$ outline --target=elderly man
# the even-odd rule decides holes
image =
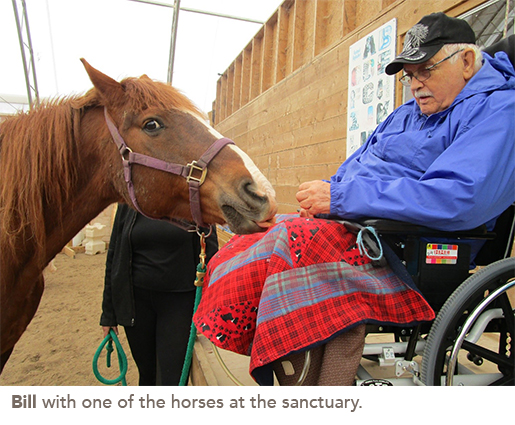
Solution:
[[[348,385],[353,383],[363,350],[365,322],[410,323],[432,319],[427,306],[404,286],[400,298],[390,299],[385,294],[394,293],[403,285],[383,269],[371,266],[369,260],[355,250],[356,239],[349,239],[350,246],[341,243],[348,235],[337,226],[319,218],[326,214],[352,220],[368,217],[395,219],[449,231],[469,229],[485,224],[492,229],[498,216],[515,200],[515,72],[506,55],[500,52],[495,58],[482,54],[476,45],[474,32],[465,21],[436,13],[424,17],[407,33],[403,51],[385,69],[391,75],[403,70],[400,82],[411,88],[414,98],[395,110],[374,132],[362,147],[344,162],[329,182],[323,180],[302,183],[297,194],[301,209],[301,217],[280,222],[259,240],[236,239],[228,249],[221,250],[221,257],[228,251],[245,252],[246,257],[233,262],[215,259],[211,282],[196,317],[197,323],[211,339],[242,342],[240,352],[247,347],[251,355],[251,369],[255,378],[270,362],[282,386],[296,383],[301,373],[305,349],[312,348],[312,367],[305,381],[306,385]],[[249,270],[231,281],[222,278],[251,258],[245,249],[252,249],[256,264],[267,261],[267,271]],[[223,320],[214,320],[219,311],[233,322],[246,319],[245,326],[254,333],[247,334]],[[248,303],[258,310],[255,330]],[[226,304],[233,291],[245,293]],[[274,243],[276,251],[267,257],[267,247]],[[283,243],[277,243],[283,233],[287,233]],[[363,271],[365,278],[352,280]],[[243,280],[253,282],[245,289]],[[325,252],[335,245],[335,253]],[[217,270],[217,263],[228,265]],[[393,317],[401,310],[403,317]]]
[[[400,82],[410,88],[414,98],[394,111],[375,131],[363,146],[343,164],[330,182],[316,181],[301,184],[297,196],[303,215],[310,216],[327,213],[350,219],[365,217],[379,217],[405,221],[451,231],[470,229],[485,223],[492,229],[496,219],[515,199],[514,179],[515,93],[515,73],[505,54],[500,54],[495,58],[482,55],[475,43],[474,33],[466,21],[448,17],[442,13],[436,13],[425,17],[407,33],[403,52],[385,68],[388,75],[404,70]]]

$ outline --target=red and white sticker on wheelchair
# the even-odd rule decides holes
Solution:
[[[428,243],[426,249],[426,264],[457,264],[458,252],[458,245],[444,244],[438,244]]]

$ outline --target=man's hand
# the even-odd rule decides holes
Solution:
[[[297,193],[296,198],[299,203],[301,208],[300,215],[302,217],[313,217],[318,214],[330,214],[330,203],[331,199],[330,190],[330,183],[319,180],[307,182],[301,184]]]

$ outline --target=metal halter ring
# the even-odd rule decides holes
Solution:
[[[203,167],[197,166],[198,162],[194,160],[186,166],[189,170],[188,176],[186,177],[186,181],[188,182],[193,181],[198,182],[199,186],[203,184],[204,181],[207,174],[207,167],[201,168]],[[194,170],[197,170],[201,172],[201,174],[200,178],[192,176]]]

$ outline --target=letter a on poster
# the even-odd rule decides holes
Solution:
[[[395,77],[386,75],[385,71],[386,65],[396,57],[396,18],[387,23],[361,39],[349,48],[349,64],[347,141],[347,158],[362,145],[373,131],[394,109]]]

